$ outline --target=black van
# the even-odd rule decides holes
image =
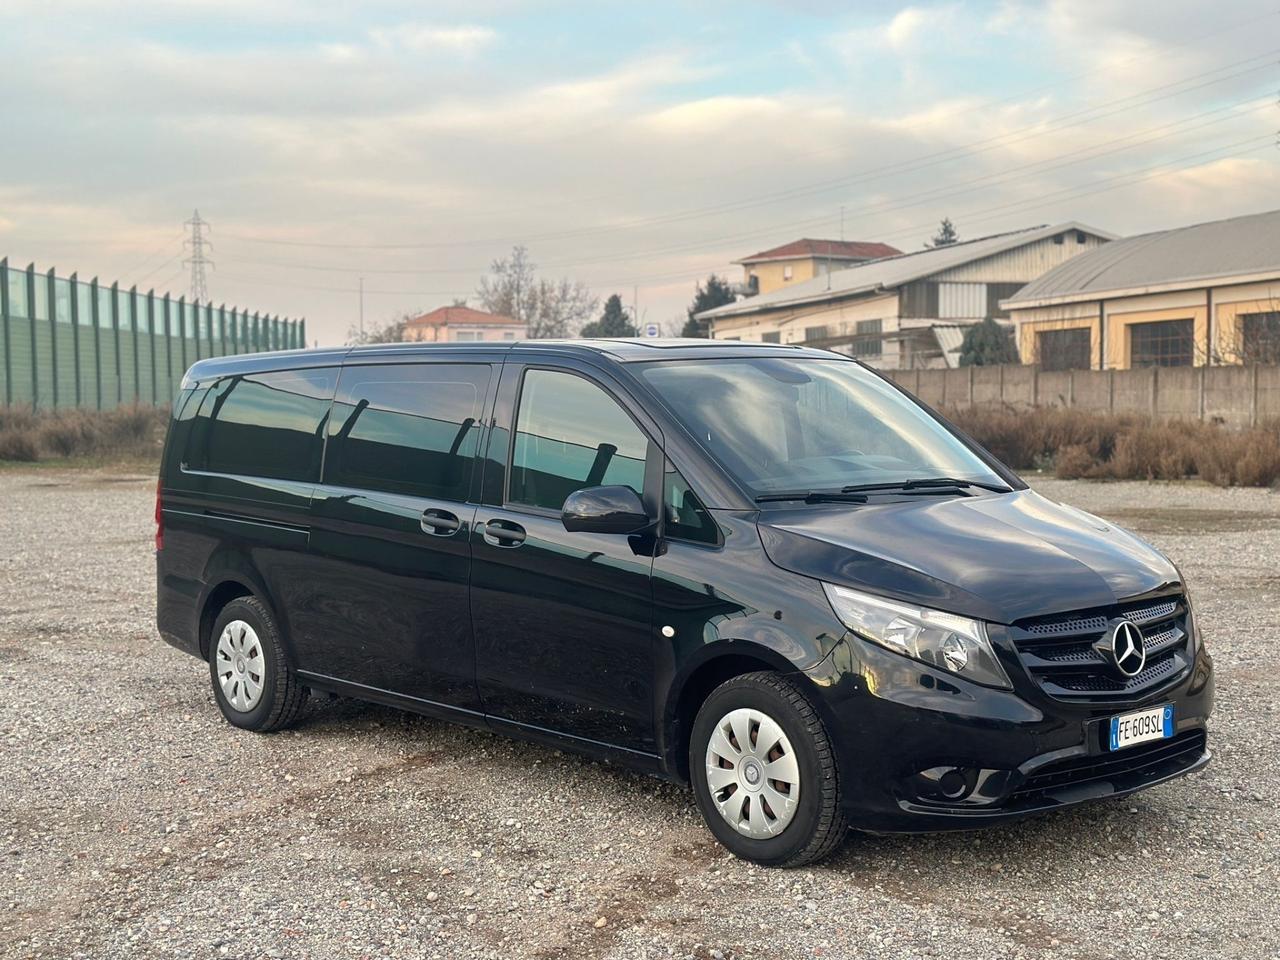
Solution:
[[[884,832],[964,829],[1148,787],[1207,764],[1206,724],[1213,698],[1212,668],[1179,570],[1149,544],[1098,518],[1044,498],[940,417],[863,364],[823,350],[710,341],[651,340],[383,346],[201,360],[185,376],[166,444],[156,505],[159,632],[166,641],[208,662],[215,699],[230,724],[264,732],[294,723],[310,690],[356,697],[577,750],[691,784],[710,830],[736,855],[765,864],[802,865],[834,850],[849,827]]]

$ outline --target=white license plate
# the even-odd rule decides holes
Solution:
[[[1114,752],[1139,743],[1169,738],[1174,735],[1174,712],[1172,704],[1156,707],[1112,717],[1110,721],[1109,734],[1109,749]]]

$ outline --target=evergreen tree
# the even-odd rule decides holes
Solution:
[[[991,317],[971,326],[966,331],[961,345],[959,366],[979,366],[1020,363],[1020,359],[1014,339],[1014,332],[1012,328],[1001,324]]]
[[[705,287],[700,281],[697,286],[695,297],[687,312],[687,319],[681,333],[682,337],[706,338],[708,334],[707,323],[695,319],[696,313],[733,302],[735,298],[732,292],[728,281],[720,278],[713,273],[708,277]]]
[[[949,218],[944,217],[940,224],[938,232],[930,242],[926,243],[926,247],[939,247],[953,244],[959,241],[958,233]]]
[[[615,293],[607,299],[601,317],[583,327],[579,336],[586,337],[606,337],[614,338],[639,336],[639,331],[634,325],[619,295]]]

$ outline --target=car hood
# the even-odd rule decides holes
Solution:
[[[1172,563],[1145,541],[1096,517],[1025,489],[1003,494],[968,497],[924,497],[866,505],[818,504],[760,512],[758,526],[766,554],[776,566],[807,576],[993,622],[1010,623],[1023,618],[1108,605],[1175,585],[1180,578]]]

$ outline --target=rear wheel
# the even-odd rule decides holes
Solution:
[[[736,677],[715,689],[701,707],[692,730],[689,762],[696,800],[711,832],[736,856],[765,865],[795,867],[821,859],[839,847],[848,829],[840,808],[838,774],[833,750],[824,726],[798,682],[785,676],[764,671]]]
[[[225,606],[215,621],[210,644],[209,663],[214,696],[225,718],[236,727],[262,732],[281,729],[293,724],[302,711],[308,692],[288,667],[279,631],[268,608],[257,597],[236,598]]]

